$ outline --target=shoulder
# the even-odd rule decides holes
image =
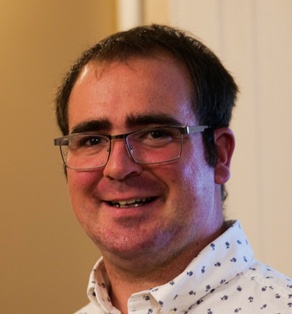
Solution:
[[[258,310],[269,307],[270,310],[280,310],[280,309],[286,313],[292,311],[292,279],[284,275],[276,270],[261,263],[255,260],[250,266],[250,267],[243,272],[242,276],[239,276],[238,285],[235,287],[238,291],[237,295],[249,300],[250,308],[252,308],[252,303]]]
[[[279,288],[283,291],[286,291],[292,293],[292,279],[286,276],[280,272],[256,260],[254,260],[252,264],[248,266],[250,267],[244,272],[244,277],[248,280],[255,283],[257,285],[265,287],[269,287],[275,289]]]
[[[264,312],[268,314],[281,313],[292,313],[292,280],[281,273],[255,260],[253,260],[248,266],[248,267],[237,274],[234,278],[217,288],[213,293],[208,295],[209,299],[206,298],[199,306],[203,307],[201,312],[206,308],[207,313],[246,313],[257,313]],[[208,311],[208,309],[214,309],[214,311]]]

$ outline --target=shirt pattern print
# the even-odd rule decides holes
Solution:
[[[194,313],[205,314],[226,314],[230,313],[249,314],[253,313],[268,314],[285,314],[292,313],[292,280],[280,273],[254,259],[252,250],[238,221],[232,221],[228,230],[209,245],[195,258],[181,274],[166,284],[133,294],[128,301],[128,313],[137,314],[190,314]],[[88,287],[89,304],[74,314],[121,314],[112,304],[108,292],[110,284],[101,258],[95,266],[91,274]]]

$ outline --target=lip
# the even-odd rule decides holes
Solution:
[[[99,182],[98,186],[94,185],[93,198],[99,205],[101,210],[105,215],[109,215],[112,217],[129,217],[132,215],[136,217],[143,215],[153,214],[162,206],[166,198],[166,188],[159,181],[148,178],[145,174],[145,177],[129,177],[126,181],[122,182],[115,181],[104,178]]]
[[[136,205],[138,203],[132,203],[128,205],[122,206],[115,206],[113,201],[107,202],[109,201],[103,201],[100,209],[106,216],[109,221],[113,221],[119,225],[121,224],[128,227],[130,226],[134,226],[138,227],[142,223],[146,223],[146,221],[153,220],[160,211],[161,203],[161,197],[148,197],[149,202],[140,203]],[[119,199],[115,199],[115,201],[120,201],[125,202],[130,201],[134,199],[136,200],[142,197],[134,197],[136,198]]]

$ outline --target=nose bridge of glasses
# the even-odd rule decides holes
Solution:
[[[109,152],[110,154],[113,149],[113,145],[112,140],[124,140],[124,144],[126,147],[127,152],[129,156],[129,157],[133,158],[131,152],[131,147],[128,142],[127,139],[128,135],[132,134],[130,133],[124,133],[126,134],[110,135],[109,138],[111,143],[110,144],[110,148]]]
[[[111,135],[110,136],[109,138],[112,140],[115,139],[125,139],[128,135],[130,133],[126,133],[126,134]]]

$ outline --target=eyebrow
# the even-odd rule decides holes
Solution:
[[[71,134],[77,133],[96,132],[97,132],[101,130],[109,130],[111,127],[111,123],[106,119],[92,119],[94,120],[85,121],[80,123],[76,125],[72,128]]]
[[[177,126],[181,125],[181,122],[169,115],[165,114],[141,114],[139,115],[129,115],[127,118],[126,123],[127,127],[145,126],[152,125],[170,125]]]
[[[179,126],[183,124],[176,119],[169,115],[165,114],[140,114],[138,115],[131,115],[127,116],[126,121],[126,126],[129,128],[142,127],[146,127],[150,125],[160,125],[175,126]],[[112,124],[109,120],[105,118],[95,119],[87,121],[82,122],[78,124],[72,128],[71,134],[78,133],[95,132],[104,131],[108,131],[112,128]]]

